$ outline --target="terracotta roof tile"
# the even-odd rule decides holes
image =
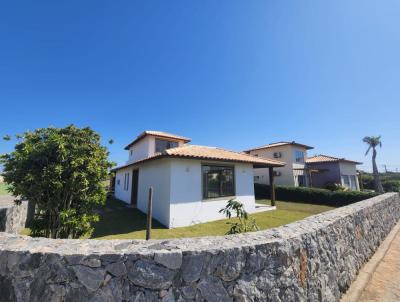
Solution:
[[[242,162],[247,162],[257,164],[257,163],[262,164],[274,165],[279,166],[284,166],[284,163],[282,162],[270,159],[256,157],[247,154],[230,151],[215,147],[200,146],[192,145],[186,145],[184,146],[165,150],[165,153],[171,156],[185,157],[198,158],[202,158],[222,160],[226,160]]]
[[[256,150],[271,148],[276,147],[288,145],[290,145],[302,147],[308,150],[315,148],[313,147],[295,142],[296,141],[291,141],[293,142],[278,142],[265,145],[249,149],[244,152],[248,152]]]
[[[280,167],[285,165],[285,163],[280,161],[252,156],[244,153],[240,153],[232,151],[225,150],[220,148],[203,146],[189,145],[184,145],[184,146],[168,149],[161,153],[155,154],[155,155],[133,163],[118,167],[112,170],[116,170],[130,166],[145,162],[145,161],[152,160],[165,157],[186,158],[195,159],[202,159],[220,161],[238,162],[249,163],[256,165],[263,166]]]
[[[315,163],[320,163],[335,162],[339,162],[339,161],[352,163],[357,164],[363,164],[360,162],[355,161],[344,159],[346,158],[339,158],[331,156],[325,155],[320,154],[320,155],[313,156],[308,158],[306,161],[306,163],[310,164]]]

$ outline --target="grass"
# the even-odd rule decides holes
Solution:
[[[114,199],[110,199],[102,210],[100,221],[95,224],[95,230],[90,238],[103,239],[145,239],[146,215],[138,210],[125,207],[123,203]],[[277,210],[253,214],[260,229],[267,229],[287,224],[307,217],[316,214],[333,209],[335,207],[320,205],[314,205],[295,202],[291,202],[277,201]],[[224,235],[228,230],[227,220],[222,220],[185,227],[170,229],[166,228],[156,221],[153,220],[152,238],[157,239],[210,236],[219,235]],[[257,203],[271,204],[269,200],[257,200]]]
[[[1,182],[0,183],[0,196],[3,195],[7,195],[9,194],[7,190],[7,185],[5,183]]]

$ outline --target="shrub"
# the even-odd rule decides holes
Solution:
[[[33,203],[36,207],[31,227],[31,235],[54,238],[77,238],[91,231],[91,224],[98,220],[98,216],[94,214],[94,207],[105,202],[106,193],[103,183],[107,178],[107,173],[112,164],[107,160],[108,154],[106,148],[100,145],[100,136],[89,128],[78,128],[72,125],[64,128],[45,128],[27,132],[20,136],[13,152],[0,156],[0,163],[4,165],[4,181],[11,185],[10,193],[21,199],[26,199]]]
[[[277,186],[275,187],[276,193],[276,199],[284,201],[302,202],[315,204],[319,204],[335,206],[341,206],[346,205],[379,195],[373,192],[365,193],[367,192],[351,191],[334,191],[334,192],[324,189],[299,187]],[[255,197],[261,199],[270,199],[270,185],[255,184]]]
[[[227,235],[231,234],[235,234],[248,232],[255,231],[259,230],[259,229],[254,218],[250,217],[244,208],[243,204],[236,200],[232,199],[228,201],[226,206],[218,212],[225,214],[227,218],[231,219],[233,212],[236,216],[239,221],[233,222],[226,222],[230,227],[229,231],[226,233]]]
[[[327,183],[326,182],[325,189],[332,191],[347,191],[348,189],[344,187],[340,184],[331,182]]]
[[[386,180],[382,181],[383,189],[384,187],[385,192],[400,192],[400,181],[398,180]]]

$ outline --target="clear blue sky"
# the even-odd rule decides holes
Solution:
[[[317,147],[309,153],[323,153],[363,161],[370,167],[370,158],[364,156],[366,147],[361,140],[364,135],[382,135],[383,147],[379,155],[379,165],[387,164],[389,168],[400,168],[400,122],[400,1],[394,1],[243,1],[95,1],[3,1],[0,5],[0,135],[17,133],[49,125],[64,126],[73,123],[79,126],[91,126],[107,140],[113,138],[115,142],[110,148],[112,160],[122,164],[128,156],[122,148],[144,129],[162,130],[191,137],[194,144],[217,146],[237,150],[281,140],[294,140]],[[0,153],[12,150],[14,143],[1,141]]]

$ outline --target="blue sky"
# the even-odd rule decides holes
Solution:
[[[379,154],[379,168],[386,163],[389,169],[400,168],[399,150],[400,50],[400,1],[266,1],[97,1],[3,1],[0,6],[0,135],[17,133],[49,125],[64,126],[73,123],[79,126],[91,126],[103,136],[105,142],[111,138],[116,142],[110,147],[111,159],[122,164],[128,156],[122,148],[144,129],[168,131],[190,137],[193,143],[239,150],[280,140],[294,140],[317,147],[309,153],[321,153],[344,157],[365,162],[365,168],[370,167],[370,158],[363,155],[367,147],[360,140],[366,135],[382,135],[383,147]],[[0,141],[0,153],[11,151],[15,142]]]

